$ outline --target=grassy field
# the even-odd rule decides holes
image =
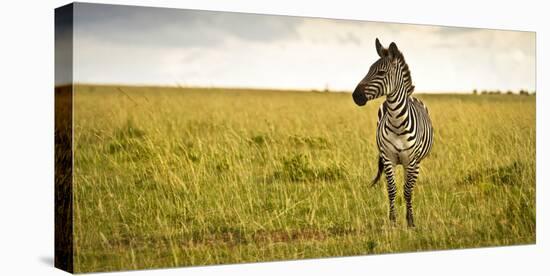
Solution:
[[[365,108],[355,107],[350,94],[307,92],[158,88],[137,87],[77,86],[74,101],[74,213],[75,271],[83,272],[263,261],[463,248],[535,243],[535,96],[493,95],[417,95],[429,108],[435,130],[435,144],[429,157],[424,161],[414,195],[416,229],[407,229],[402,194],[403,172],[398,170],[397,224],[392,226],[388,219],[388,203],[384,179],[379,186],[371,188],[367,185],[376,172],[377,151],[375,141],[376,113],[381,101],[369,102]]]

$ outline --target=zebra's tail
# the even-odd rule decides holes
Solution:
[[[378,170],[376,176],[370,184],[371,188],[372,187],[378,183],[380,179],[383,169],[383,160],[381,156],[379,156],[378,161]]]

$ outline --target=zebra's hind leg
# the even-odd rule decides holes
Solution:
[[[397,189],[396,191],[396,186],[394,177],[394,173],[393,166],[390,160],[384,158],[383,163],[384,167],[384,171],[387,179],[387,187],[389,202],[389,218],[391,222],[395,222],[396,220],[395,209],[395,200]]]
[[[406,203],[406,215],[408,227],[415,227],[414,221],[412,201],[412,195],[413,191],[419,172],[419,163],[412,163],[407,166],[406,171],[406,180],[404,190],[404,196]]]

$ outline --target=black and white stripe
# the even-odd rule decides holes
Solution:
[[[419,100],[411,96],[414,90],[410,73],[407,63],[395,43],[391,43],[388,49],[383,48],[378,39],[376,39],[376,49],[380,58],[371,66],[369,71],[353,92],[353,101],[361,107],[369,101],[386,95],[386,101],[381,105],[378,113],[377,134],[377,143],[379,151],[378,173],[372,184],[377,183],[383,170],[387,178],[387,187],[389,199],[389,217],[391,221],[395,221],[395,203],[396,189],[394,174],[394,166],[401,165],[405,168],[405,176],[404,197],[406,202],[407,220],[408,226],[414,227],[412,200],[412,194],[419,172],[420,161],[430,152],[433,142],[433,127],[426,106]]]

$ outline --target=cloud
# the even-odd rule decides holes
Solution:
[[[101,5],[85,3],[77,3],[75,14],[77,32],[81,38],[92,38],[99,41],[117,44],[128,44],[158,47],[214,47],[230,39],[257,42],[269,42],[283,39],[298,38],[296,28],[303,22],[303,18],[238,13],[205,11],[113,5]]]
[[[331,89],[352,90],[378,56],[373,42],[377,37],[386,48],[393,40],[404,54],[412,72],[413,81],[419,91],[470,91],[474,89],[535,89],[535,33],[390,23],[309,18],[170,9],[84,4],[78,3],[76,11],[77,29],[75,36],[75,76],[78,81],[95,82],[145,84],[174,84],[280,88],[323,89],[327,84]]]
[[[357,36],[354,34],[350,32],[347,32],[343,37],[342,35],[339,39],[339,42],[343,44],[349,43],[357,45],[361,45],[361,39]]]
[[[436,33],[440,35],[445,37],[449,37],[459,35],[468,35],[485,30],[486,29],[475,28],[455,27],[434,26]]]

